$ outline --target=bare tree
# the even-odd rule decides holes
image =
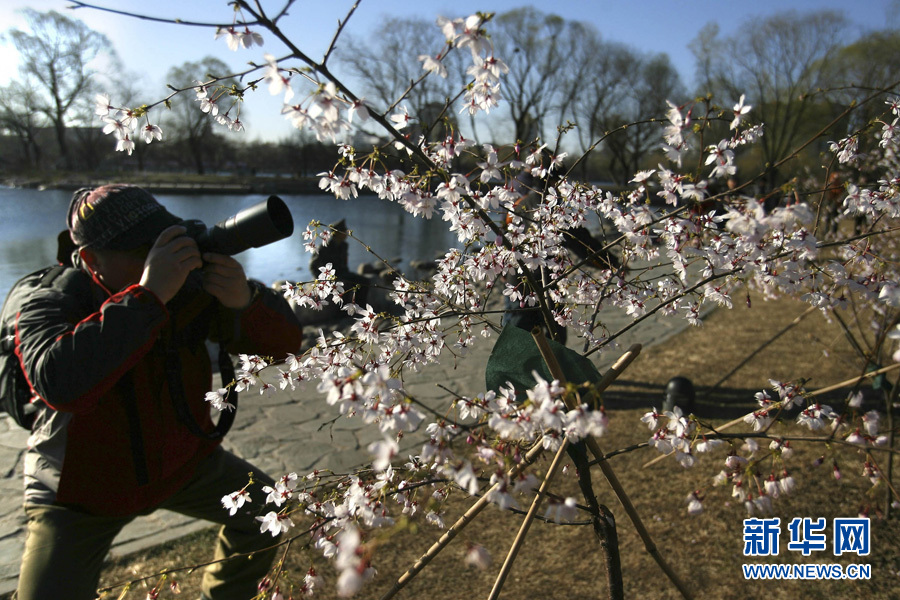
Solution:
[[[193,164],[194,168],[198,174],[204,174],[210,159],[214,159],[219,147],[213,130],[214,124],[213,115],[202,111],[199,103],[192,97],[181,97],[173,106],[165,121],[168,138],[173,144],[182,148]],[[206,57],[198,61],[190,61],[169,70],[166,77],[169,85],[181,89],[196,87],[201,82],[210,80],[214,76],[222,77],[229,72],[228,66],[218,58]],[[234,84],[233,80],[225,79],[217,82],[207,93],[211,98],[217,98],[216,109],[223,114],[231,109],[231,96],[227,90]]]
[[[22,62],[20,66],[20,79],[36,91],[35,108],[47,118],[54,128],[61,158],[66,168],[72,169],[72,161],[66,136],[67,126],[83,121],[84,114],[79,114],[79,103],[90,103],[93,79],[96,73],[89,65],[103,53],[112,61],[118,61],[107,37],[91,29],[82,22],[62,15],[54,11],[43,13],[27,8],[24,12],[27,20],[29,31],[10,29],[6,35],[19,51]]]
[[[41,117],[38,111],[38,92],[28,84],[12,80],[8,86],[0,89],[0,129],[12,136],[18,141],[19,149],[19,164],[27,168],[39,168],[42,162],[43,152],[38,140],[38,131],[41,126]]]
[[[825,78],[833,88],[844,84],[834,95],[836,105],[846,105],[855,100],[860,101],[874,90],[888,87],[896,83],[900,77],[900,32],[893,30],[868,32],[858,40],[839,49],[833,58],[826,66]],[[855,128],[862,125],[884,109],[881,105],[865,105],[856,113],[850,126]]]
[[[679,75],[666,54],[644,55],[623,45],[594,39],[587,45],[583,62],[590,65],[584,77],[580,78],[571,111],[578,128],[579,143],[584,152],[605,135],[604,147],[608,160],[609,173],[615,183],[623,184],[631,178],[658,142],[658,129],[651,123],[637,122],[650,116],[663,116],[667,100],[678,102],[683,98],[684,92]],[[590,60],[591,55],[596,56],[596,60]]]
[[[570,113],[577,126],[575,131],[582,152],[588,151],[606,133],[616,126],[611,122],[611,117],[617,109],[629,100],[631,84],[630,79],[636,70],[638,58],[634,52],[622,44],[601,41],[598,35],[587,37],[576,56],[576,64],[582,65],[582,70],[573,78],[566,90],[566,95],[572,98]],[[587,161],[582,161],[583,170],[587,168]]]
[[[616,127],[625,126],[607,139],[608,147],[611,153],[610,162],[610,170],[615,180],[623,185],[640,169],[644,160],[654,147],[658,147],[659,130],[655,123],[635,123],[649,115],[659,119],[664,115],[668,100],[678,104],[683,99],[684,93],[679,74],[671,63],[667,54],[662,53],[639,58],[633,75],[629,80],[628,94],[624,102],[620,103],[619,111],[613,111],[608,122]]]
[[[720,39],[716,28],[706,27],[691,46],[696,57],[702,86],[701,93],[711,92],[724,103],[737,101],[740,94],[746,93],[748,103],[753,105],[755,118],[766,123],[765,134],[760,142],[764,160],[769,166],[788,155],[802,135],[810,108],[815,102],[814,92],[822,85],[826,66],[840,48],[847,25],[845,18],[837,12],[825,11],[802,14],[789,10],[758,21],[747,22],[731,37]],[[767,184],[772,185],[778,181],[778,173],[771,168],[767,174]]]
[[[433,72],[423,79],[423,61],[416,60],[417,56],[436,56],[447,48],[435,47],[432,39],[422,35],[423,31],[436,28],[433,23],[425,19],[405,18],[386,18],[377,29],[377,35],[365,40],[348,35],[336,54],[343,70],[362,81],[367,99],[382,113],[403,98],[399,103],[405,105],[416,120],[418,128],[422,133],[432,132],[428,139],[444,134],[435,127],[435,119],[455,118],[455,111],[447,105],[453,100],[453,90],[459,89],[461,82],[443,78]],[[455,52],[441,58],[451,73],[457,76],[461,70],[453,67],[458,62]],[[413,86],[419,79],[423,80]]]
[[[566,86],[566,77],[574,66],[570,59],[573,49],[584,30],[556,15],[546,14],[529,6],[501,14],[494,19],[493,40],[496,54],[505,60],[510,70],[504,82],[504,99],[507,103],[515,138],[522,141],[529,141],[542,136],[546,118],[561,101],[562,91]]]

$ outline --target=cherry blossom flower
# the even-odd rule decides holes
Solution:
[[[544,517],[552,520],[556,523],[571,522],[576,518],[578,509],[576,500],[572,497],[566,497],[563,501],[559,501],[553,498],[548,498],[548,507],[545,512]]]
[[[261,523],[260,528],[260,533],[269,532],[274,538],[286,532],[295,525],[287,515],[273,511],[270,511],[265,515],[255,519]]]
[[[688,496],[687,501],[688,505],[687,510],[689,515],[694,516],[701,514],[703,511],[703,506],[697,492],[693,492]]]
[[[854,162],[858,157],[858,136],[851,136],[836,142],[829,142],[829,149],[837,155],[838,161],[842,164],[849,164]]]
[[[368,452],[376,457],[372,464],[373,468],[378,471],[384,471],[389,467],[392,459],[396,456],[399,449],[399,445],[395,439],[390,438],[386,438],[381,441],[374,442],[368,446]]]
[[[631,182],[642,183],[651,177],[656,171],[655,169],[648,169],[650,170],[639,171],[631,180]]]
[[[472,566],[480,570],[484,570],[490,567],[492,563],[492,559],[489,553],[482,545],[476,544],[469,544],[465,556],[465,564]]]
[[[229,510],[229,515],[234,516],[241,507],[246,503],[251,501],[249,494],[246,490],[241,490],[234,493],[222,497],[221,502],[225,508]]]
[[[486,154],[486,160],[482,162],[477,162],[477,166],[483,170],[479,178],[482,183],[487,183],[494,179],[501,179],[501,174],[499,168],[504,164],[499,162],[497,153],[491,144],[485,144],[483,148]]]
[[[125,151],[130,157],[135,147],[135,143],[127,133],[124,137],[119,139],[116,146],[116,151]]]
[[[435,73],[442,78],[446,78],[448,74],[446,67],[442,64],[440,56],[434,57],[430,55],[419,55],[418,60],[423,62],[423,69],[426,71]]]
[[[746,96],[742,94],[737,104],[733,107],[734,117],[730,125],[731,130],[737,129],[743,119],[744,116],[751,110],[752,106],[743,104]]]
[[[235,51],[242,47],[249,48],[254,45],[263,46],[263,36],[257,32],[250,31],[246,26],[243,31],[238,31],[234,25],[228,27],[218,27],[214,35],[214,39],[218,39],[224,37],[230,50]]]
[[[363,97],[352,102],[350,107],[348,110],[348,121],[352,123],[354,116],[358,116],[360,121],[365,122],[369,117],[368,109],[367,108]]]
[[[390,116],[390,120],[394,123],[395,128],[402,130],[410,123],[411,118],[406,107],[404,106],[400,106],[395,113]]]
[[[445,529],[445,524],[443,518],[437,513],[433,511],[429,511],[425,516],[426,522],[427,522],[441,529]]]
[[[641,418],[641,421],[647,424],[650,430],[655,430],[659,427],[660,421],[662,414],[657,412],[654,407],[650,412],[645,413]]]
[[[235,410],[235,406],[227,401],[226,397],[228,393],[228,388],[220,388],[215,391],[210,391],[205,394],[205,400],[211,404],[217,411]]]
[[[797,419],[798,424],[808,426],[813,432],[825,428],[825,419],[835,419],[837,416],[831,408],[832,407],[826,405],[814,404],[801,411]]]
[[[95,95],[95,115],[102,117],[106,117],[113,111],[117,109],[111,104],[110,96],[106,93],[103,93]]]
[[[272,503],[279,507],[293,496],[293,490],[283,481],[276,482],[274,487],[267,486],[263,486],[263,491],[267,493],[265,504]]]
[[[337,97],[337,92],[336,85],[330,81],[323,85],[319,85],[317,89],[311,96],[311,102],[308,112],[309,116],[316,120],[319,127],[327,127],[339,120],[339,109],[340,103]]]
[[[284,91],[284,96],[283,100],[285,104],[289,103],[294,94],[290,84],[291,77],[285,74],[278,66],[274,56],[268,53],[264,55],[267,65],[263,73],[263,78],[268,84],[269,94],[276,95]]]
[[[162,130],[156,125],[155,125],[149,123],[143,127],[141,131],[143,136],[146,143],[149,144],[155,139],[160,141],[162,138]]]
[[[753,431],[760,431],[766,429],[771,424],[773,420],[768,410],[759,410],[744,416],[743,421],[751,425],[752,425]]]
[[[127,136],[131,129],[132,128],[126,126],[121,120],[106,116],[101,119],[106,123],[102,130],[104,134],[114,134],[117,139],[120,140]]]
[[[196,100],[200,102],[200,107],[202,112],[207,113],[214,117],[214,116],[218,115],[219,109],[215,99],[208,96],[205,92],[202,97],[197,96]]]
[[[304,584],[308,593],[307,595],[311,595],[314,591],[322,586],[322,578],[313,567],[309,569],[304,577]]]

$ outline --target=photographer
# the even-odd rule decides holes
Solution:
[[[52,286],[38,289],[19,315],[16,328],[16,352],[40,406],[25,457],[25,510],[29,521],[17,595],[19,600],[57,598],[94,599],[101,566],[116,535],[132,519],[161,508],[222,524],[215,557],[219,559],[249,552],[253,555],[217,563],[206,570],[201,589],[210,600],[245,599],[257,594],[257,582],[265,576],[276,551],[267,549],[277,540],[261,535],[256,517],[264,495],[259,489],[274,482],[253,466],[221,448],[204,396],[212,387],[212,371],[205,340],[220,341],[228,352],[282,356],[301,347],[302,329],[282,296],[247,279],[239,262],[227,255],[201,252],[179,219],[164,209],[149,193],[135,186],[109,185],[74,193],[69,209],[67,227],[76,248],[72,266],[57,277]],[[251,471],[254,482],[248,490],[253,501],[230,517],[219,499],[246,486]]]

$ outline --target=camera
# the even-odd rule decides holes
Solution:
[[[266,200],[243,210],[209,228],[200,219],[185,220],[182,224],[187,230],[186,235],[195,240],[201,252],[210,252],[231,256],[252,248],[260,247],[288,237],[293,233],[294,225],[290,211],[284,201],[277,196],[273,195]]]

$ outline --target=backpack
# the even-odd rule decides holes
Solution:
[[[17,316],[36,288],[50,288],[54,282],[68,267],[61,265],[47,267],[24,276],[13,285],[0,311],[0,412],[5,412],[21,427],[31,430],[36,417],[38,406],[32,402],[33,393],[22,369],[18,357],[15,353],[15,329]]]

